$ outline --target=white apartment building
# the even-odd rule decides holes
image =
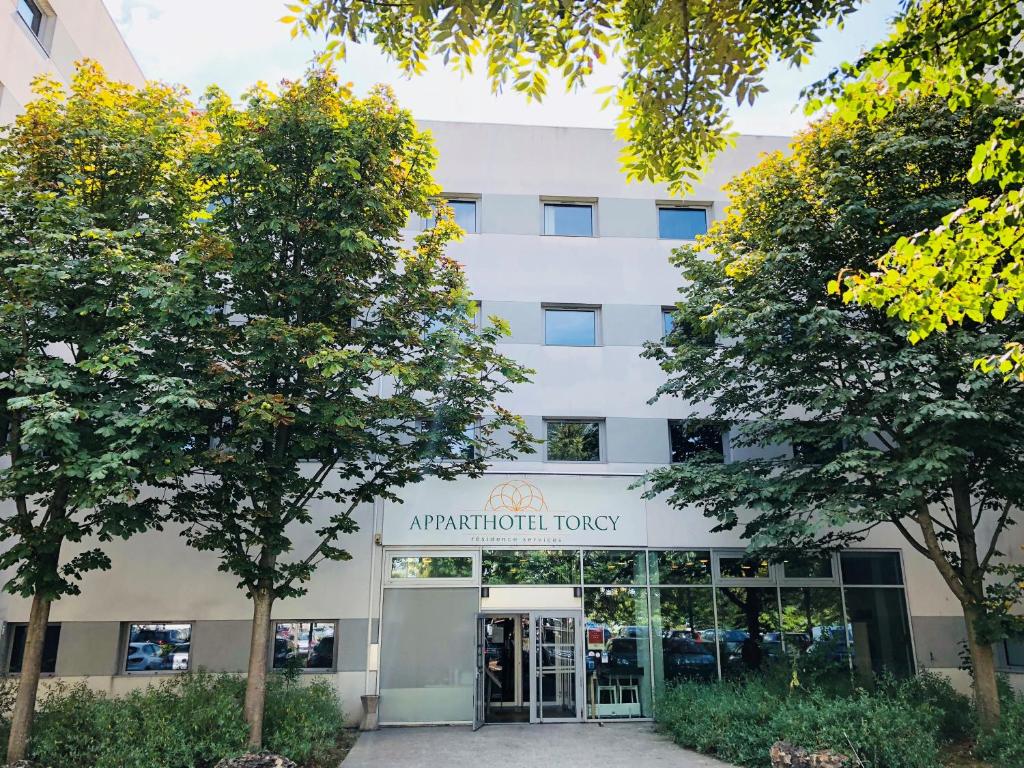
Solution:
[[[519,461],[493,464],[486,476],[449,483],[430,481],[408,488],[402,504],[367,504],[357,514],[361,530],[342,541],[353,560],[322,565],[302,598],[282,600],[274,608],[273,666],[296,665],[335,682],[352,722],[362,717],[361,696],[379,697],[379,721],[384,724],[538,722],[650,717],[663,683],[679,678],[718,679],[810,650],[860,671],[939,669],[965,681],[956,668],[963,630],[959,606],[934,569],[893,531],[878,529],[861,546],[809,567],[741,563],[736,534],[709,532],[709,523],[695,510],[680,512],[629,487],[650,468],[683,458],[690,447],[676,427],[681,407],[669,399],[647,404],[664,376],[655,363],[639,358],[643,342],[661,338],[680,277],[667,261],[670,251],[724,214],[723,184],[766,152],[786,149],[785,138],[745,136],[719,158],[689,200],[673,200],[662,185],[625,183],[611,130],[428,122],[440,152],[437,177],[468,235],[449,252],[463,264],[484,316],[501,315],[512,327],[502,349],[536,371],[533,381],[508,396],[504,405],[521,415],[546,446]],[[54,603],[44,664],[47,674],[119,693],[189,668],[243,673],[247,662],[252,607],[212,555],[186,548],[172,529],[108,545],[114,568],[88,575],[81,596]],[[29,602],[5,595],[0,600],[7,619],[4,662],[12,672],[19,666]],[[1005,671],[1024,673],[1024,648],[1011,644],[998,650]],[[741,459],[725,435],[703,436],[729,459]],[[571,453],[558,447],[565,433],[575,436]]]
[[[75,62],[87,57],[100,62],[111,78],[138,85],[145,81],[142,72],[101,0],[0,0],[0,125],[11,122],[32,98],[31,81],[39,74],[48,73],[67,84],[73,75]]]

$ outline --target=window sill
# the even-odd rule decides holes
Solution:
[[[131,671],[123,670],[116,674],[120,677],[140,677],[169,676],[187,674],[192,670],[135,670]]]
[[[575,235],[569,234],[549,233],[545,232],[540,235],[546,237],[561,237],[586,239],[587,238],[595,239],[599,236],[594,234],[586,235]]]

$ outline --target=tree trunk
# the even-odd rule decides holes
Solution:
[[[965,607],[965,618],[968,644],[973,670],[973,685],[979,724],[983,730],[989,731],[997,727],[1000,717],[1000,703],[998,693],[995,659],[992,645],[980,639],[978,629],[979,612],[974,607]]]
[[[11,764],[25,759],[35,708],[46,632],[50,610],[51,601],[37,594],[33,597],[27,630],[16,701],[12,715],[7,753],[7,763]]]
[[[271,640],[271,615],[273,600],[273,593],[271,588],[261,588],[253,592],[253,617],[247,681],[244,705],[245,718],[249,728],[248,748],[252,751],[259,751],[262,747],[262,735],[269,648]]]

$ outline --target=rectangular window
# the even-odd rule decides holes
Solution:
[[[275,623],[272,667],[276,669],[287,669],[328,670],[334,668],[336,655],[336,624],[332,621],[309,621],[279,622]]]
[[[752,558],[744,554],[719,554],[717,558],[718,568],[718,574],[721,579],[742,580],[771,580],[771,569],[768,561],[761,558]]]
[[[841,553],[840,559],[843,583],[847,585],[901,585],[903,581],[899,553],[895,552],[869,552],[847,551]]]
[[[704,208],[665,206],[658,208],[659,237],[663,239],[692,240],[707,232],[707,210]]]
[[[600,431],[600,421],[562,420],[546,420],[546,461],[601,462]]]
[[[397,555],[391,557],[390,574],[390,579],[434,579],[473,578],[473,558],[469,556],[409,556]]]
[[[662,308],[662,328],[663,336],[667,336],[671,334],[675,326],[674,308]]]
[[[192,626],[190,623],[141,623],[128,625],[124,668],[126,672],[188,671],[190,667],[190,650]]]
[[[908,677],[914,674],[914,664],[906,602],[903,590],[883,587],[856,587],[845,589],[845,599],[854,672],[863,680],[869,680],[878,675],[889,673],[897,677]]]
[[[545,340],[545,345],[588,346],[595,346],[597,342],[597,322],[598,310],[591,308],[544,308]]]
[[[652,584],[672,585],[711,584],[711,556],[708,550],[700,551],[653,551],[649,552],[650,566],[650,579]]]
[[[717,679],[717,644],[715,640],[715,621],[712,588],[669,588],[651,589],[651,609],[654,681],[656,690],[660,692],[667,685],[683,680],[713,681]]]
[[[721,587],[718,591],[718,626],[714,634],[719,646],[723,678],[737,678],[761,671],[778,662],[788,663],[782,646],[777,589],[773,587],[738,587]]]
[[[818,556],[802,560],[788,560],[783,562],[783,579],[804,579],[831,580],[835,578],[833,563],[833,559],[831,555]]]
[[[565,203],[544,203],[544,234],[548,235],[593,237],[593,204]]]
[[[34,0],[18,0],[17,5],[17,13],[37,38],[40,36],[42,27],[43,15],[42,11]]]
[[[583,583],[597,585],[646,585],[646,554],[642,551],[614,550],[589,550],[583,552]]]
[[[55,673],[61,626],[57,624],[48,624],[45,631],[41,667],[42,674],[51,674]],[[27,635],[27,625],[20,624],[12,626],[8,672],[14,674],[21,673]]]
[[[849,669],[850,659],[847,643],[847,632],[843,616],[841,590],[837,587],[788,587],[780,590],[782,628],[782,638],[787,654],[792,657],[802,654],[811,654],[824,667],[833,667],[837,671]]]
[[[484,550],[482,561],[482,585],[558,585],[579,584],[580,576],[580,563],[578,550]]]
[[[1024,667],[1024,637],[1010,638],[1004,641],[1004,648],[1007,666]]]
[[[671,463],[681,463],[703,454],[712,454],[716,461],[724,461],[724,442],[723,437],[725,429],[723,423],[703,420],[669,420],[670,456]]]
[[[448,199],[443,201],[452,209],[455,223],[468,234],[478,233],[477,216],[477,201],[473,199]],[[436,218],[432,216],[424,222],[425,229],[432,229],[436,223]]]
[[[646,589],[634,587],[601,587],[584,589],[584,602],[586,653],[585,663],[588,717],[613,718],[646,717],[652,714],[649,614]]]

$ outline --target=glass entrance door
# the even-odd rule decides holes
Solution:
[[[535,612],[530,615],[533,642],[531,652],[531,722],[557,722],[578,721],[582,719],[582,685],[580,645],[582,628],[579,614],[574,612]]]

